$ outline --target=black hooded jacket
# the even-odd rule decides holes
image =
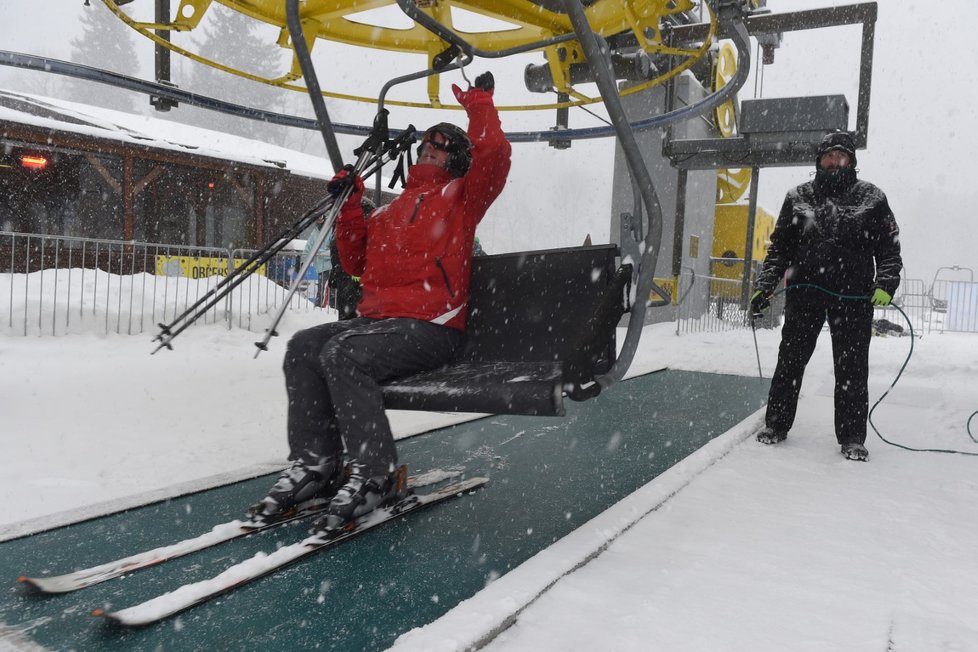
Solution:
[[[788,285],[813,284],[844,295],[867,296],[877,287],[893,296],[899,284],[902,267],[898,226],[883,191],[871,183],[857,179],[851,167],[841,183],[828,184],[821,176],[788,192],[771,237],[771,244],[755,287],[769,296],[785,277]]]

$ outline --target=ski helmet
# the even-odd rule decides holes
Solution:
[[[448,143],[446,147],[448,158],[445,168],[449,173],[456,177],[464,176],[468,170],[472,160],[472,144],[465,131],[453,124],[443,122],[433,126],[426,131],[416,154],[420,156],[424,141],[430,134],[439,133],[447,139]]]
[[[817,169],[823,155],[832,150],[839,150],[844,152],[850,156],[850,167],[856,167],[856,156],[854,140],[851,132],[840,130],[828,133],[824,136],[818,148],[815,160]]]

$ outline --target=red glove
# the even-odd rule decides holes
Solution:
[[[457,100],[463,107],[467,109],[478,106],[491,105],[493,104],[492,98],[494,89],[494,78],[491,72],[485,72],[478,76],[475,81],[475,85],[468,90],[463,91],[455,84],[452,85],[453,92]]]
[[[355,201],[357,206],[361,202],[364,191],[364,184],[362,178],[358,175],[354,175],[352,165],[346,165],[327,183],[327,191],[334,195],[338,195],[347,187],[352,185],[353,189],[347,202]]]

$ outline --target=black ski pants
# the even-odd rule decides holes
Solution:
[[[397,462],[397,453],[390,426],[384,411],[381,382],[447,364],[464,335],[456,329],[419,320],[403,318],[376,319],[358,318],[334,322],[299,331],[289,341],[283,365],[288,396],[288,438],[291,460],[301,459],[311,464],[320,463],[325,458],[342,459],[345,449],[348,460],[365,465],[370,475],[386,474]]]
[[[827,319],[832,343],[835,379],[834,401],[835,431],[838,443],[864,443],[866,439],[866,422],[868,410],[868,365],[873,313],[873,306],[867,300],[844,300],[833,297],[817,290],[807,289],[787,290],[785,316],[777,365],[771,384],[766,414],[766,425],[775,431],[787,433],[793,424],[805,369],[815,348],[817,339]]]

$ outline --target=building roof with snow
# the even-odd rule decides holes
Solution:
[[[331,164],[326,159],[260,141],[154,117],[133,114],[42,96],[0,89],[0,124],[4,124],[0,136],[15,124],[90,137],[125,144],[236,162],[251,166],[285,169],[297,174],[319,178],[328,178],[332,176]]]

